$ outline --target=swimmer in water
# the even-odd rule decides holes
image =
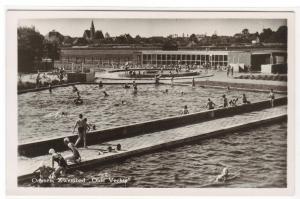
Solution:
[[[78,94],[77,98],[74,100],[74,103],[77,105],[83,104],[83,100],[82,100],[80,95]]]
[[[124,89],[129,89],[131,87],[126,83],[125,82]]]
[[[181,90],[181,96],[185,95],[184,94],[183,90],[182,92]]]
[[[223,183],[227,180],[229,176],[229,172],[227,167],[223,168],[223,169],[221,174],[217,176],[215,181],[218,182],[223,182]]]
[[[132,85],[133,83],[133,87],[136,87],[137,86],[135,81],[133,81]]]
[[[192,78],[192,87],[195,87],[195,80],[196,79]]]
[[[78,88],[74,85],[72,85],[73,90],[74,94],[76,92],[78,92]]]
[[[65,157],[65,160],[73,163],[79,163],[81,162],[81,158],[80,154],[78,150],[72,142],[70,142],[69,138],[64,138],[64,142],[67,147],[71,150],[72,154],[68,156]]]
[[[185,105],[181,113],[182,115],[189,114],[189,112],[187,106],[188,105]]]
[[[104,97],[108,97],[109,96],[107,92],[105,91],[103,91],[104,95]]]
[[[98,88],[103,88],[103,84],[101,80],[98,85],[100,87]]]
[[[57,178],[58,176],[62,174],[63,175],[65,174],[67,167],[68,166],[66,161],[62,156],[61,154],[55,152],[55,151],[52,147],[49,151],[49,153],[51,156],[52,169],[54,169],[54,163],[55,161],[58,165],[58,166],[55,170],[53,174],[53,178]]]
[[[120,105],[119,103],[114,104],[114,106],[126,105],[127,104],[126,101],[122,100]]]
[[[53,84],[49,83],[49,92],[51,95],[52,91],[52,85]]]
[[[163,91],[163,93],[168,94],[168,89],[165,89],[165,91]]]
[[[57,119],[57,118],[66,117],[68,116],[68,113],[64,111],[58,111],[55,115],[54,117]]]
[[[138,89],[136,84],[134,87],[133,85],[133,90],[134,88],[133,93],[133,94],[137,94]]]

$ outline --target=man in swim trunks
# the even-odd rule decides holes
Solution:
[[[56,178],[61,174],[65,175],[63,174],[66,172],[67,166],[68,166],[66,161],[61,155],[61,154],[56,153],[54,149],[51,148],[49,151],[49,153],[51,156],[51,162],[53,170],[54,168],[54,163],[55,161],[58,165],[58,166],[55,170],[53,174],[53,178]]]
[[[184,108],[181,113],[182,115],[189,114],[189,112],[186,104],[184,107]]]
[[[84,148],[87,148],[86,143],[86,135],[89,130],[90,130],[90,126],[87,121],[87,118],[84,118],[83,123],[84,121],[84,129],[83,138]]]
[[[78,138],[75,144],[75,146],[79,146],[77,145],[83,140],[84,130],[84,126],[83,115],[81,114],[79,114],[79,120],[76,121],[72,134],[73,133],[74,133],[77,126],[78,128]]]
[[[271,89],[269,95],[271,107],[274,107],[275,93],[274,95],[273,89]]]
[[[72,154],[69,154],[71,155],[65,157],[65,160],[73,163],[80,163],[81,161],[81,157],[78,150],[73,143],[70,142],[69,138],[64,138],[64,142],[67,147],[71,150]]]
[[[227,99],[225,94],[221,97],[223,97],[223,106],[224,108],[228,107],[228,99]]]
[[[208,100],[206,107],[210,110],[214,109],[216,105],[214,102],[213,103],[209,97]]]

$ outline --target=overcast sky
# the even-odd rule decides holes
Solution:
[[[230,36],[240,32],[245,28],[248,28],[251,33],[257,32],[261,32],[263,28],[270,28],[275,31],[282,25],[286,25],[287,21],[284,19],[28,19],[19,21],[19,26],[34,26],[41,34],[46,35],[50,30],[55,30],[64,35],[68,35],[74,37],[82,37],[84,30],[89,29],[92,20],[94,21],[95,29],[98,30],[102,30],[104,35],[107,31],[111,36],[116,36],[121,34],[128,33],[133,36],[139,35],[143,37],[156,36],[167,36],[171,34],[176,34],[180,35],[185,34],[204,34],[211,35],[215,32],[219,35],[228,35]]]

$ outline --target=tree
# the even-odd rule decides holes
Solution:
[[[169,51],[174,50],[178,50],[178,48],[177,43],[173,41],[170,39],[168,39],[163,45],[162,49],[165,50],[171,50]]]
[[[287,26],[280,26],[276,32],[273,34],[275,34],[275,38],[277,42],[283,43],[287,43],[287,38],[288,30]]]
[[[189,42],[190,41],[197,43],[198,41],[198,39],[195,34],[191,34],[189,38]]]
[[[57,42],[52,42],[45,40],[43,45],[44,47],[44,56],[46,56],[46,57],[51,59],[53,63],[56,60],[58,60],[60,56],[60,52],[59,43]]]
[[[265,42],[269,42],[270,37],[272,36],[273,32],[270,28],[266,28],[268,29],[263,29],[263,31],[264,32],[260,33],[259,37],[260,41]]]
[[[105,33],[105,38],[110,38],[110,36],[108,32]]]
[[[104,35],[103,35],[102,31],[96,31],[95,33],[95,37],[93,38],[98,39],[104,39]]]
[[[242,34],[245,35],[249,35],[249,30],[246,28],[242,30]]]
[[[41,61],[41,59],[43,55],[43,42],[44,38],[39,32],[35,31],[35,27],[20,27],[17,29],[18,41],[18,71],[21,72],[30,72],[34,71],[34,67],[35,61]]]

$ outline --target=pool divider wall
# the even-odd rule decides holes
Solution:
[[[162,143],[164,144],[159,144],[148,147],[143,148],[115,154],[110,156],[104,157],[99,157],[99,158],[83,162],[79,164],[73,164],[68,167],[68,171],[71,172],[77,170],[86,170],[95,168],[95,166],[118,162],[122,160],[128,159],[128,158],[151,153],[163,150],[181,146],[187,144],[197,143],[201,140],[216,137],[220,135],[223,135],[239,131],[246,130],[271,123],[284,121],[287,122],[287,114],[283,114],[278,116],[266,118],[261,120],[257,120],[252,122],[249,122],[242,124],[233,125],[233,126],[203,134],[189,137],[178,140]],[[34,174],[25,174],[27,175],[18,176],[18,184],[34,178]]]
[[[118,139],[131,137],[144,134],[170,129],[192,124],[203,122],[214,119],[225,117],[229,117],[235,115],[253,111],[258,111],[263,109],[270,108],[270,100],[263,101],[239,106],[235,107],[214,109],[215,110],[204,111],[190,114],[171,117],[155,120],[123,126],[91,132],[87,134],[87,141],[88,145],[91,145]],[[36,142],[32,142],[18,145],[18,149],[19,155],[30,157],[38,156],[47,154],[49,149],[53,148],[57,151],[63,151],[67,150],[63,143],[63,137],[59,137],[52,139],[44,140]],[[287,97],[275,99],[274,105],[278,106],[287,104]],[[77,138],[77,135],[71,135],[73,136],[68,136],[72,142],[75,142]]]
[[[197,81],[196,84],[197,86],[210,87],[221,87],[225,88],[229,87],[233,89],[233,90],[236,88],[241,88],[245,90],[247,89],[250,91],[252,90],[268,91],[271,89],[272,89],[275,91],[287,92],[287,86],[281,85],[283,86],[277,85],[258,84],[244,83],[227,82],[215,81],[207,80],[205,81]]]

